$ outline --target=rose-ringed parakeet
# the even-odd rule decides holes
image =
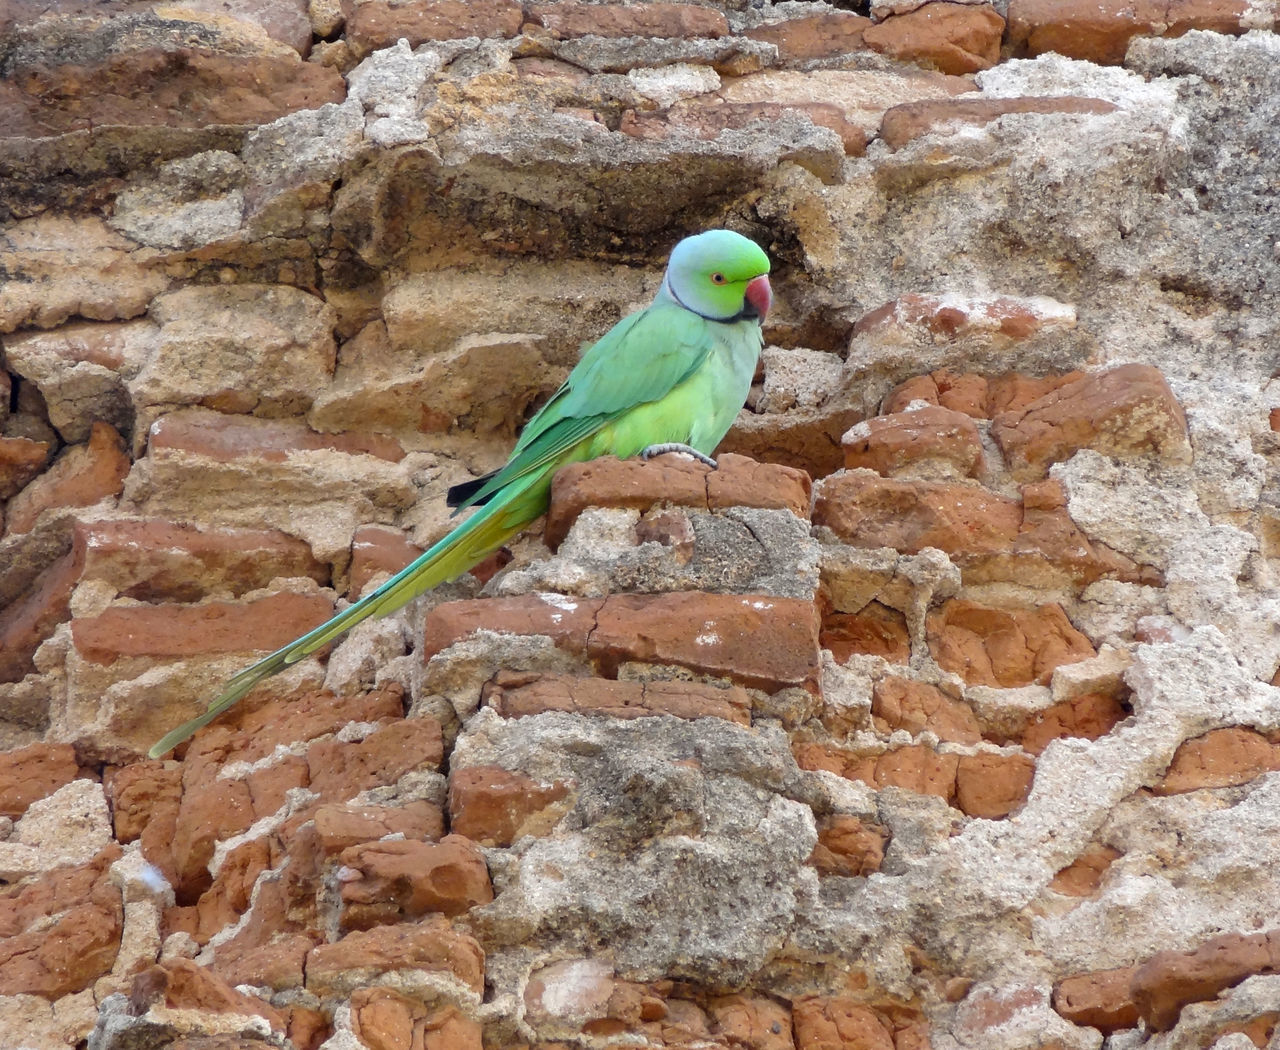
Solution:
[[[479,509],[402,571],[330,620],[235,675],[201,715],[169,733],[149,750],[157,758],[215,719],[261,681],[312,654],[365,619],[390,613],[425,591],[461,575],[547,511],[553,474],[566,464],[610,454],[622,458],[679,449],[707,462],[745,402],[762,345],[761,323],[771,304],[768,257],[755,243],[729,230],[712,230],[680,241],[672,251],[661,287],[650,306],[621,320],[586,352],[560,388],[526,425],[506,465],[492,474],[450,489],[450,505]]]

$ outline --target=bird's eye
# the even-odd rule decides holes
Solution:
[[[711,279],[714,284],[721,285],[726,284],[727,279],[723,273],[717,272],[711,273]]]

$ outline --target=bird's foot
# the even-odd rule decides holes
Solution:
[[[718,469],[718,464],[716,460],[685,444],[676,442],[670,442],[649,445],[640,452],[640,457],[646,461],[654,457],[667,453],[681,453],[691,457],[712,469]]]

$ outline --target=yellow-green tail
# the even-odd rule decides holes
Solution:
[[[550,473],[517,480],[379,588],[318,627],[235,674],[203,713],[168,733],[149,750],[148,756],[156,759],[190,737],[236,703],[262,681],[312,654],[365,619],[393,612],[427,590],[463,574],[545,511]]]

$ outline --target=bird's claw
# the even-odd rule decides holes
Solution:
[[[668,442],[649,445],[640,452],[640,457],[646,461],[659,455],[667,453],[681,453],[691,457],[712,469],[718,469],[718,464],[716,460],[685,444],[676,442]]]

